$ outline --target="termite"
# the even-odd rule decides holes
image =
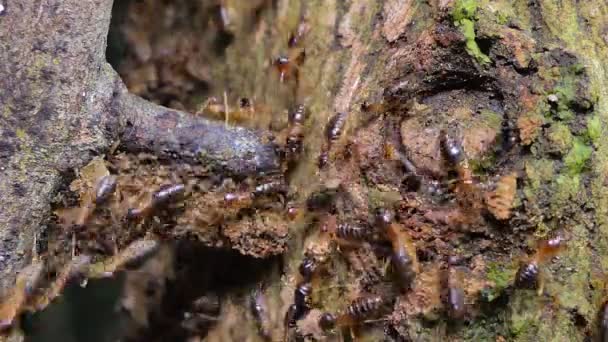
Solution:
[[[250,308],[253,315],[257,324],[259,332],[261,336],[265,340],[270,341],[272,338],[270,323],[270,315],[267,302],[265,296],[261,290],[255,290],[251,296],[250,301]]]
[[[367,319],[372,318],[380,312],[385,302],[382,297],[378,296],[359,298],[355,300],[341,313],[337,315],[330,313],[324,313],[319,320],[319,326],[324,330],[330,330],[336,327],[351,327],[359,324]]]
[[[448,258],[447,273],[447,287],[448,291],[447,298],[448,314],[451,319],[460,320],[465,316],[465,296],[463,288],[464,275],[457,265],[457,258],[453,257]]]
[[[392,248],[391,259],[391,263],[396,277],[401,288],[405,290],[409,288],[413,282],[418,272],[418,264],[415,247],[412,242],[410,237],[406,232],[401,229],[401,226],[393,222],[393,216],[391,212],[383,208],[376,210],[376,222],[384,232],[385,236],[391,243]]]
[[[558,235],[549,239],[539,240],[537,249],[534,255],[525,262],[521,264],[516,274],[515,281],[515,285],[520,288],[530,288],[534,289],[538,288],[538,292],[542,294],[543,286],[543,280],[540,274],[542,265],[556,255],[565,248],[565,241],[562,235]]]
[[[137,207],[129,208],[127,212],[127,218],[131,219],[136,218],[141,218],[149,216],[157,209],[167,205],[181,196],[185,192],[185,188],[184,184],[177,184],[173,185],[162,185],[159,190],[150,195],[146,194],[144,198]]]

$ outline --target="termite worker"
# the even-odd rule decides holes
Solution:
[[[269,314],[266,298],[261,290],[255,290],[251,296],[250,301],[250,307],[252,314],[254,317],[261,337],[265,340],[270,341],[272,338],[270,323],[270,312]]]
[[[285,197],[288,190],[286,184],[282,181],[272,181],[258,185],[250,192],[245,191],[243,192],[239,192],[227,193],[224,197],[224,203],[230,207],[235,208],[242,208],[251,206],[256,198],[274,194],[278,194]]]
[[[386,237],[390,242],[392,247],[391,262],[394,272],[400,286],[404,290],[409,289],[415,278],[418,272],[419,267],[417,259],[416,250],[408,234],[400,228],[401,226],[393,222],[393,215],[388,209],[380,208],[376,210],[376,224],[383,230]]]
[[[382,297],[378,296],[359,298],[355,300],[341,313],[337,315],[330,313],[324,313],[320,318],[318,323],[321,328],[326,331],[338,327],[352,327],[361,323],[365,320],[372,318],[380,313],[385,303]]]
[[[458,261],[456,257],[451,257],[448,259],[447,272],[447,298],[448,314],[451,319],[456,320],[461,320],[465,314],[465,296],[463,288],[464,275],[457,265]]]
[[[287,153],[289,159],[294,159],[301,153],[302,149],[302,141],[304,137],[304,129],[303,124],[306,117],[306,111],[305,106],[301,104],[296,107],[296,109],[290,112],[288,117],[289,127],[285,144]]]
[[[543,280],[540,274],[542,265],[547,261],[556,255],[565,248],[565,241],[562,235],[557,235],[557,236],[547,239],[540,240],[536,251],[534,255],[520,265],[515,277],[515,286],[521,288],[525,288],[538,289],[538,293],[542,293],[543,287]]]
[[[176,184],[174,185],[162,185],[159,190],[151,194],[146,194],[136,207],[128,209],[126,217],[130,219],[147,217],[154,213],[155,210],[159,208],[167,205],[176,200],[185,193],[185,184]]]

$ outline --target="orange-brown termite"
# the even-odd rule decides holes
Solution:
[[[540,273],[541,273],[542,265],[556,255],[565,248],[565,238],[561,235],[555,235],[557,236],[547,239],[539,240],[537,249],[533,256],[529,258],[526,262],[521,263],[515,277],[515,285],[520,288],[527,288],[538,289],[538,293],[542,293],[544,281]]]
[[[419,269],[415,247],[408,233],[403,230],[401,226],[393,221],[393,215],[388,209],[380,208],[376,212],[376,224],[383,230],[386,237],[390,242],[392,247],[391,264],[400,287],[404,290],[408,290],[416,277]]]

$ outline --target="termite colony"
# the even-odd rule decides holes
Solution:
[[[314,157],[321,186],[300,204],[289,183],[289,174],[307,155],[305,143],[310,113],[297,89],[306,61],[305,39],[309,26],[303,20],[291,33],[286,42],[287,53],[272,58],[270,64],[281,87],[295,89],[292,103],[285,118],[286,126],[272,138],[283,161],[282,172],[236,182],[216,176],[203,167],[175,162],[168,164],[151,155],[111,154],[106,160],[97,159],[81,170],[78,178],[69,186],[78,199],[65,199],[55,212],[60,228],[49,244],[46,257],[54,262],[46,266],[38,259],[19,274],[13,291],[6,296],[0,307],[0,328],[7,330],[14,326],[21,313],[42,310],[59,295],[68,281],[109,276],[137,264],[151,254],[171,252],[164,242],[192,239],[214,248],[233,248],[241,253],[261,258],[286,253],[290,226],[306,226],[307,236],[298,263],[286,265],[283,303],[271,306],[267,289],[257,286],[247,303],[262,340],[291,340],[295,336],[320,339],[360,333],[370,326],[384,326],[396,329],[413,316],[435,317],[443,315],[453,322],[461,322],[475,315],[474,304],[487,284],[483,278],[484,264],[451,241],[464,240],[490,222],[507,222],[512,216],[517,193],[517,170],[481,181],[476,177],[467,154],[465,140],[471,139],[452,126],[438,130],[427,147],[440,171],[434,172],[416,162],[396,132],[394,108],[382,103],[363,104],[361,109],[332,113],[323,131],[324,141]],[[542,268],[563,248],[563,237],[557,236],[538,241],[538,250],[522,262],[513,280],[514,287],[543,290]],[[242,97],[232,106],[225,93],[223,98],[211,97],[200,108],[198,114],[222,120],[229,124],[255,121],[266,108],[252,98]],[[191,303],[182,322],[182,327],[196,335],[209,328],[221,311],[218,298],[202,297]],[[170,261],[154,280],[157,296],[175,276]],[[225,7],[220,6],[214,21],[221,33],[228,29]],[[137,312],[128,302],[124,306],[144,326],[148,320],[147,313]],[[409,115],[421,110],[421,104],[415,103],[408,107]],[[374,117],[356,128],[357,116]],[[385,187],[372,195],[369,184],[381,184]],[[398,180],[397,184],[377,180],[391,177]]]

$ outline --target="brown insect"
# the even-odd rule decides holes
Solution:
[[[400,286],[404,290],[409,289],[417,274],[419,269],[415,247],[411,240],[410,236],[403,230],[401,226],[393,222],[393,216],[391,212],[386,209],[382,208],[377,210],[376,215],[376,222],[383,230],[386,237],[391,243],[392,248],[391,263],[396,277]]]
[[[223,120],[227,123],[241,123],[251,121],[255,116],[257,109],[257,105],[256,107],[250,98],[241,98],[236,106],[233,107],[229,106],[227,98],[221,101],[215,97],[209,97],[197,112],[196,114],[203,114],[208,117],[220,120]]]
[[[224,203],[231,208],[241,208],[250,207],[253,203],[255,199],[265,196],[276,194],[278,194],[284,197],[286,196],[288,189],[286,185],[283,181],[271,181],[256,186],[251,192],[247,191],[227,193],[224,197]]]
[[[547,239],[539,240],[537,249],[534,255],[520,265],[515,277],[515,286],[521,288],[530,288],[534,289],[538,288],[538,292],[542,293],[544,283],[541,274],[540,276],[542,265],[555,256],[565,248],[565,239],[560,235],[555,235],[557,236]]]

